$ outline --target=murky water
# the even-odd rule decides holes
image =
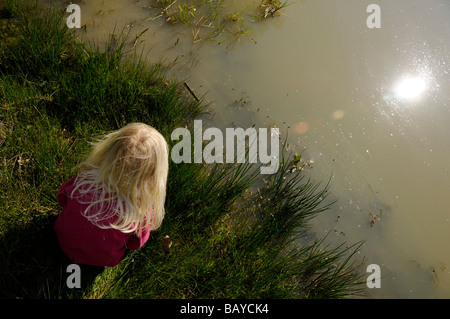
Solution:
[[[368,298],[450,298],[450,177],[449,166],[450,156],[450,3],[446,0],[376,0],[381,9],[381,29],[369,29],[366,24],[368,5],[376,1],[360,0],[308,0],[296,3],[282,10],[285,15],[250,25],[253,32],[234,41],[192,43],[192,30],[181,26],[169,26],[160,19],[146,20],[155,16],[155,12],[147,8],[149,1],[112,0],[81,2],[82,24],[86,24],[85,38],[104,41],[117,25],[117,30],[124,26],[131,30],[130,39],[140,49],[150,49],[148,61],[177,61],[173,74],[186,82],[198,96],[205,94],[215,114],[207,125],[221,128],[277,125],[288,137],[292,149],[315,162],[309,173],[314,179],[326,181],[331,177],[330,200],[338,200],[332,209],[314,220],[314,230],[320,238],[330,231],[329,241],[333,243],[366,241],[360,253],[367,257],[367,264],[378,264],[381,268],[381,289],[367,289]],[[247,1],[247,7],[257,7],[260,1]],[[136,42],[134,37],[149,28]],[[67,5],[62,1],[50,1],[61,6]]]

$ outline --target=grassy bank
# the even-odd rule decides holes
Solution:
[[[304,178],[301,172],[292,173],[293,162],[287,154],[278,173],[270,177],[257,192],[250,187],[259,181],[259,168],[247,165],[170,164],[166,205],[167,213],[161,229],[152,233],[150,241],[140,250],[128,255],[120,265],[113,268],[82,267],[82,289],[67,289],[66,284],[68,262],[59,250],[51,227],[60,210],[55,197],[61,183],[75,174],[75,167],[89,150],[89,142],[101,135],[131,122],[145,122],[160,130],[171,145],[170,134],[176,127],[189,126],[204,110],[204,104],[192,98],[182,85],[165,77],[162,65],[145,66],[120,38],[103,51],[81,44],[65,25],[60,12],[40,9],[28,2],[10,1],[1,16],[4,29],[0,37],[0,296],[4,298],[331,298],[346,297],[359,291],[357,267],[352,258],[357,246],[327,249],[322,241],[302,245],[308,221],[328,208],[322,204],[327,188]],[[173,242],[170,254],[165,254],[162,249],[163,236],[169,234]]]

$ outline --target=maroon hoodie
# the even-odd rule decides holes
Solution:
[[[63,183],[57,195],[57,200],[59,204],[63,209],[55,222],[54,227],[62,251],[75,263],[99,266],[106,266],[113,267],[120,263],[124,256],[126,249],[135,250],[143,246],[147,241],[151,231],[144,231],[138,236],[134,233],[125,233],[116,229],[102,229],[92,223],[82,214],[89,205],[83,203],[88,201],[91,196],[87,195],[81,196],[81,203],[77,200],[80,196],[77,189],[72,198],[71,195],[75,186],[74,182],[76,177],[73,178]],[[102,224],[111,224],[118,218],[116,216],[102,222]]]

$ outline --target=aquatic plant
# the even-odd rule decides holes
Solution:
[[[263,1],[261,5],[257,6],[246,6],[241,3],[237,5],[233,2],[222,0],[155,0],[150,6],[158,11],[158,14],[149,19],[164,18],[166,22],[173,24],[181,23],[192,28],[193,43],[206,40],[223,41],[218,37],[225,32],[232,35],[233,38],[239,40],[241,36],[248,34],[253,31],[248,26],[248,19],[257,20],[264,19],[277,13],[282,9],[289,5],[287,2],[282,3],[279,1]],[[265,12],[258,14],[261,9]]]
[[[266,19],[266,18],[275,16],[282,9],[292,4],[287,1],[283,2],[279,0],[263,0],[261,5],[260,8],[260,18],[262,19]]]

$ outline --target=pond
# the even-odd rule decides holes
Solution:
[[[450,164],[450,58],[450,5],[447,0],[379,0],[381,28],[369,28],[366,21],[371,14],[366,8],[375,1],[357,0],[308,0],[295,2],[281,10],[278,16],[261,21],[250,17],[248,27],[252,32],[235,35],[225,31],[222,38],[193,40],[196,31],[182,24],[170,25],[150,7],[150,1],[118,0],[80,3],[83,28],[79,31],[84,38],[104,43],[113,31],[125,27],[130,30],[130,45],[146,53],[150,63],[163,59],[168,64],[173,64],[172,75],[185,82],[197,97],[204,96],[214,114],[203,123],[203,127],[279,127],[283,137],[288,136],[289,148],[311,162],[306,174],[316,180],[326,182],[331,179],[329,201],[337,201],[330,210],[313,219],[312,231],[320,238],[328,234],[327,241],[333,245],[365,241],[359,255],[365,256],[368,264],[378,264],[381,270],[381,288],[367,289],[367,298],[450,298]],[[247,9],[258,8],[260,1],[245,1]],[[66,1],[41,1],[62,6],[67,6]]]

